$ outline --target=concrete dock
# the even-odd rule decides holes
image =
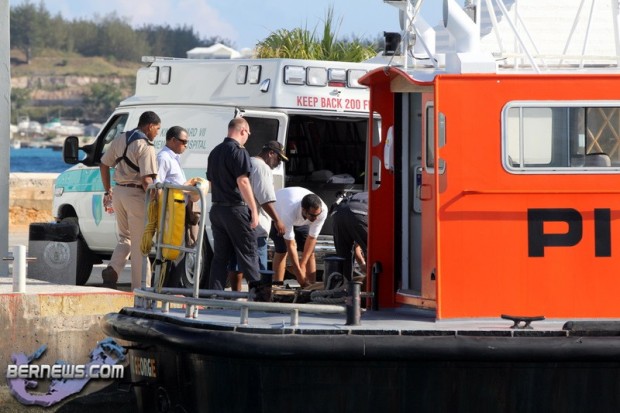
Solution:
[[[119,291],[102,287],[101,272],[105,264],[94,266],[92,276],[86,286],[52,284],[44,281],[26,278],[25,293],[13,293],[13,277],[0,277],[0,329],[1,333],[0,348],[0,365],[5,377],[13,353],[31,354],[44,345],[48,346],[46,353],[33,364],[54,364],[58,359],[70,364],[88,364],[90,353],[106,335],[100,329],[100,320],[104,315],[133,304],[133,295],[130,291],[130,271],[129,266],[120,276]],[[117,381],[93,380],[79,393],[49,408],[22,405],[10,393],[5,379],[0,384],[0,412],[74,412],[87,410],[91,413],[100,412],[132,412],[136,410],[132,394],[119,392]],[[22,205],[26,208],[51,209],[52,188],[54,176],[50,174],[17,174],[11,176],[11,206]],[[16,245],[28,246],[28,222],[20,222],[9,227],[9,248]],[[31,391],[45,393],[48,383],[43,382],[42,387]],[[1,256],[7,255],[4,251]]]

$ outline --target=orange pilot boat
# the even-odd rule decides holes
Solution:
[[[403,30],[400,48],[384,51],[383,65],[358,80],[370,90],[370,113],[367,142],[367,189],[369,193],[368,264],[361,309],[354,306],[361,298],[351,283],[342,304],[231,301],[211,290],[135,290],[136,305],[105,317],[102,328],[111,335],[130,341],[130,369],[142,411],[266,412],[287,411],[437,411],[568,412],[620,410],[620,245],[620,116],[620,38],[618,1],[581,2],[512,0],[467,1],[464,10],[453,0],[443,0],[444,27],[431,29],[418,14],[422,1],[384,1],[399,8]],[[550,30],[545,26],[551,14],[567,20]],[[535,45],[533,38],[545,27],[545,42]]]

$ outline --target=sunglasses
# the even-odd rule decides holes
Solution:
[[[189,141],[190,140],[184,140],[177,137],[174,137],[174,139],[178,140],[180,142],[184,145],[187,146]]]
[[[317,214],[313,214],[307,211],[306,212],[306,213],[308,216],[316,219],[317,218],[321,215],[322,211]]]

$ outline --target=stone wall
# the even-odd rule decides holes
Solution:
[[[42,211],[52,211],[54,183],[58,175],[57,173],[11,173],[9,180],[9,189],[10,193],[9,208],[14,207],[20,207],[26,209],[34,209]]]

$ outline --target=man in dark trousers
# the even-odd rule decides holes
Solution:
[[[228,263],[236,256],[239,268],[248,282],[260,280],[259,265],[255,229],[258,225],[259,217],[249,177],[251,170],[250,156],[244,146],[251,134],[249,125],[244,118],[234,118],[228,124],[228,136],[212,150],[208,157],[207,178],[210,183],[212,195],[212,204],[209,215],[214,239],[214,255],[211,265],[209,285],[210,289],[223,290],[226,284]]]
[[[336,251],[338,256],[345,258],[343,266],[343,275],[349,280],[352,273],[352,264],[355,244],[360,246],[365,257],[367,247],[368,225],[368,192],[361,192],[345,199],[336,206],[332,217],[333,233]]]

